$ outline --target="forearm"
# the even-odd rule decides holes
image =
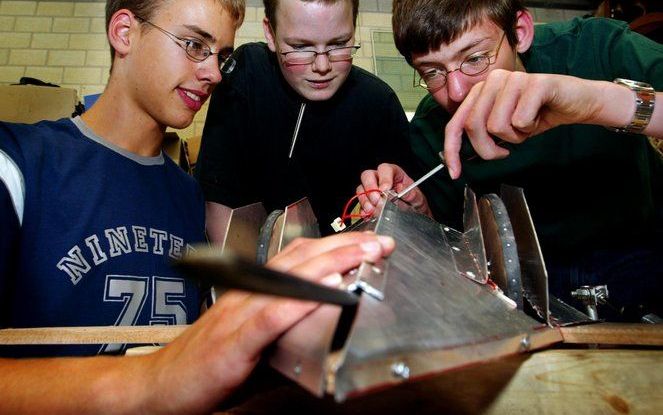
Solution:
[[[146,382],[142,379],[143,358],[135,357],[91,357],[87,358],[12,359],[0,359],[0,388],[2,395],[0,402],[0,413],[41,413],[56,414],[137,413],[146,410],[144,404],[147,400]]]

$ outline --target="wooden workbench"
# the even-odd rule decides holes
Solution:
[[[318,399],[268,368],[260,368],[244,389],[219,412],[225,414],[281,414],[304,413],[317,415],[332,414],[480,414],[663,414],[663,349],[577,349],[557,348],[511,357],[477,365],[379,391],[338,404],[330,397]]]
[[[543,414],[663,414],[663,325],[601,323],[560,329],[565,342],[552,348],[481,363],[370,393],[338,404],[331,397],[317,398],[268,367],[260,367],[243,387],[219,412],[226,414],[282,414],[303,413],[316,415],[333,414],[440,414],[444,413],[475,414]],[[169,342],[182,332],[187,326],[165,326],[161,327],[103,327],[8,329],[0,330],[0,344],[91,344],[111,342],[134,342],[138,343]],[[622,348],[604,348],[609,344],[620,344]],[[590,348],[593,342],[603,344],[598,348]]]

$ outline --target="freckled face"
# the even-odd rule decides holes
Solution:
[[[515,70],[516,64],[516,52],[509,45],[507,40],[502,38],[503,30],[489,20],[485,20],[480,24],[475,26],[451,43],[441,45],[438,50],[412,54],[413,65],[419,73],[423,74],[432,69],[446,70],[448,72],[446,84],[440,89],[432,93],[434,99],[451,114],[453,114],[475,84],[484,80],[492,70],[497,69]],[[499,52],[494,63],[483,73],[473,76],[466,75],[459,71],[450,72],[460,66],[465,59],[476,54],[492,53],[499,48]],[[503,44],[499,45],[501,39]]]
[[[283,57],[279,52],[298,50],[313,50],[320,52],[339,46],[350,46],[354,44],[354,27],[351,2],[347,0],[341,0],[331,4],[319,2],[303,2],[299,0],[281,0],[276,11],[277,26],[274,33],[267,24],[265,28],[269,48],[277,54],[281,71],[288,84],[301,96],[312,101],[323,101],[331,98],[345,81],[351,69],[352,61],[330,62],[324,54],[318,55],[313,63],[309,64],[292,65],[284,62]]]

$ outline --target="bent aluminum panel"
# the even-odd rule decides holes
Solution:
[[[348,290],[355,291],[358,289],[369,295],[379,300],[384,299],[384,292],[388,270],[389,261],[383,258],[374,263],[363,262],[358,268],[349,274],[351,278],[348,286]],[[381,221],[385,220],[389,221],[391,218],[382,214],[387,202],[387,197],[391,197],[391,203],[396,205],[405,210],[410,209],[409,205],[391,195],[387,195],[380,199],[370,219],[366,219],[351,228],[354,231],[371,231],[375,232]]]
[[[258,202],[253,204],[234,209],[229,213],[230,217],[224,234],[224,229],[215,229],[217,239],[223,241],[220,248],[221,253],[228,250],[241,257],[251,261],[255,261],[257,249],[257,244],[260,228],[266,219],[267,213],[262,203]],[[213,286],[210,291],[213,303],[226,290],[222,287],[218,286]],[[216,214],[220,214],[225,209],[230,209],[221,205],[214,207],[220,211]],[[222,214],[228,214],[226,211]]]
[[[587,315],[552,295],[549,296],[550,313],[551,323],[556,326],[564,327],[579,324],[585,324],[598,323],[598,321],[592,319]]]
[[[545,326],[517,310],[512,310],[487,287],[460,276],[455,265],[451,248],[440,225],[427,217],[398,209],[388,202],[382,212],[383,218],[376,227],[376,233],[394,236],[398,247],[389,258],[390,267],[382,302],[366,295],[362,296],[355,321],[344,349],[342,361],[335,376],[333,391],[338,401],[363,390],[394,382],[394,376],[383,370],[376,376],[369,375],[374,367],[383,367],[386,362],[417,356],[416,370],[410,368],[408,377],[417,376],[515,352],[513,348],[492,351],[490,346],[474,357],[471,347],[483,344],[526,338]],[[451,360],[439,361],[435,359],[445,356],[455,357]]]
[[[562,340],[559,332],[527,316],[521,311],[512,309],[491,291],[489,287],[464,277],[456,264],[477,264],[476,256],[464,245],[460,248],[454,244],[465,241],[461,234],[384,198],[373,218],[351,227],[355,230],[369,230],[396,238],[397,248],[391,256],[377,264],[362,264],[359,270],[346,276],[343,280],[347,286],[356,286],[363,282],[380,291],[382,296],[362,294],[358,308],[342,308],[325,305],[297,324],[277,342],[270,363],[282,373],[318,396],[329,392],[339,401],[377,388],[477,362],[548,345]],[[461,235],[456,241],[450,241],[449,234]]]
[[[520,261],[523,291],[523,295],[541,319],[550,325],[550,311],[548,293],[548,277],[543,256],[530,212],[525,198],[523,188],[501,185],[501,197],[510,217],[518,249],[518,254]]]
[[[479,210],[487,257],[490,265],[490,278],[504,291],[505,295],[514,301],[518,309],[523,310],[522,287],[520,265],[514,233],[505,206],[499,197],[494,194],[483,195],[479,202]]]
[[[270,365],[286,376],[317,396],[322,397],[325,391],[328,360],[333,337],[342,311],[341,307],[329,305],[323,305],[284,334],[278,341],[273,353],[269,358]]]
[[[255,261],[258,237],[260,229],[265,220],[267,215],[262,203],[256,203],[238,208],[232,210],[231,217],[221,250],[224,251],[229,248],[233,253],[248,260]]]
[[[488,269],[483,237],[480,222],[478,207],[475,194],[469,187],[465,188],[463,221],[464,229],[461,240],[462,246],[460,251],[454,250],[452,252],[457,263],[457,267],[460,272],[467,277],[479,283],[484,284],[488,281]],[[453,234],[446,227],[448,237]]]
[[[320,238],[320,232],[317,219],[307,198],[303,198],[298,201],[290,205],[285,208],[283,224],[280,228],[275,226],[271,244],[275,244],[275,240],[278,248],[275,253],[279,252],[295,239],[299,237]]]
[[[559,330],[545,327],[534,331],[529,334],[508,336],[483,343],[463,345],[455,348],[414,351],[406,354],[395,354],[380,360],[374,360],[364,365],[357,365],[347,368],[343,376],[352,379],[352,389],[348,389],[346,395],[337,385],[335,396],[336,401],[341,402],[348,398],[358,397],[371,391],[430,376],[481,362],[545,347],[564,340]],[[329,393],[335,393],[332,388]]]

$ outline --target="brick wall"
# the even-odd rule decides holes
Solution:
[[[108,78],[110,58],[105,32],[104,12],[105,0],[73,1],[42,1],[0,0],[0,84],[16,83],[23,76],[35,77],[45,81],[76,89],[80,97],[101,92]],[[412,90],[411,70],[397,54],[391,40],[391,0],[361,0],[356,40],[363,44],[355,60],[355,64],[381,76],[398,92],[406,109],[412,110],[424,92]],[[245,22],[237,34],[237,45],[252,41],[263,40],[262,21],[263,13],[261,0],[248,0]],[[564,19],[583,13],[559,10],[532,9],[538,21],[547,21]],[[184,138],[195,135],[201,135],[206,111],[205,107],[196,117],[192,126],[178,132]]]

